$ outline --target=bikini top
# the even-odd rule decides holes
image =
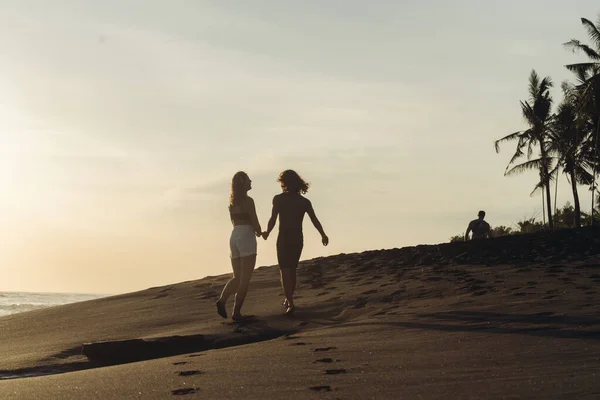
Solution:
[[[230,218],[234,221],[246,221],[250,220],[250,217],[248,213],[246,212],[241,211],[239,212],[232,212],[230,207]],[[242,209],[243,211],[243,205],[239,205]]]

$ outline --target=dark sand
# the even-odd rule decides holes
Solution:
[[[237,324],[218,318],[213,304],[229,275],[214,277],[108,298],[0,317],[0,377],[49,373],[53,375],[0,380],[0,399],[73,399],[282,398],[367,399],[426,398],[600,398],[600,323],[598,286],[600,282],[600,232],[594,228],[552,234],[493,239],[483,243],[462,243],[347,254],[304,261],[299,270],[298,311],[294,318],[284,317],[277,267],[263,267],[256,270],[244,311],[261,317],[257,323]],[[111,366],[92,364],[79,352],[83,342],[204,334],[210,349],[206,350]],[[244,341],[257,342],[233,346]]]

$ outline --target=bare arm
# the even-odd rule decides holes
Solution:
[[[465,234],[464,240],[467,241],[469,240],[469,234],[471,231],[471,224],[469,223],[468,227]]]
[[[259,236],[262,234],[262,230],[257,216],[254,200],[252,198],[248,197],[248,205],[250,210],[249,211],[251,222],[255,230],[256,235]]]
[[[268,222],[267,229],[267,231],[263,234],[263,238],[266,240],[270,233],[274,228],[276,223],[279,212],[279,204],[276,196],[273,199],[273,203],[271,216]]]
[[[307,212],[314,226],[318,231],[321,235],[322,239],[322,243],[326,246],[328,244],[329,240],[323,229],[323,228],[315,213],[311,203],[307,200],[308,201]]]

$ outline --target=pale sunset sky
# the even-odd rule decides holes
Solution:
[[[228,244],[231,227],[227,207],[231,175],[242,169],[251,176],[260,221],[266,227],[273,196],[281,191],[275,179],[282,169],[294,168],[313,185],[307,193],[332,243],[326,248],[307,218],[303,259],[334,254],[443,242],[463,231],[479,209],[487,210],[489,224],[512,226],[523,218],[542,215],[541,196],[528,197],[539,176],[534,172],[511,178],[502,176],[515,144],[505,145],[498,156],[492,141],[524,127],[518,100],[527,99],[527,80],[531,69],[554,80],[556,101],[560,100],[560,82],[571,77],[563,65],[581,60],[561,46],[573,37],[588,42],[579,17],[596,20],[600,5],[592,0],[467,1],[249,0],[226,1],[90,0],[0,0],[0,291],[119,293],[231,272]],[[260,240],[257,266],[275,264],[275,233],[267,242]],[[559,204],[573,200],[565,178],[559,182]],[[582,206],[589,209],[588,190],[581,188]]]

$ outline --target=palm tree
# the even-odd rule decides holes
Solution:
[[[540,175],[540,182],[534,187],[534,192],[540,189],[545,189],[548,220],[550,231],[554,228],[552,216],[550,184],[551,176],[550,172],[551,160],[549,153],[548,133],[550,129],[552,100],[549,90],[553,85],[550,78],[546,77],[541,80],[535,70],[532,70],[529,79],[529,100],[520,102],[523,116],[529,126],[526,130],[513,133],[495,141],[495,150],[499,153],[499,145],[504,142],[517,140],[517,148],[505,171],[505,176],[521,173],[528,170],[538,170]],[[539,145],[539,158],[532,160],[533,148]],[[516,161],[526,155],[527,161],[514,166]]]
[[[592,225],[594,222],[594,194],[596,186],[596,176],[598,160],[598,143],[600,139],[600,14],[596,24],[585,18],[581,18],[581,22],[588,34],[589,38],[592,42],[592,46],[583,43],[576,39],[572,39],[563,45],[568,49],[574,52],[582,52],[589,58],[588,62],[584,62],[567,65],[565,67],[574,73],[581,83],[576,87],[580,93],[580,100],[581,111],[586,113],[590,124],[595,134],[590,137],[588,143],[588,153],[593,160],[593,178],[591,183],[592,189],[592,209],[591,213]]]
[[[553,118],[549,134],[550,142],[549,150],[553,153],[557,155],[557,168],[561,167],[566,175],[572,190],[574,202],[574,224],[577,228],[581,226],[581,212],[579,198],[577,188],[578,184],[590,185],[593,181],[593,176],[589,171],[592,167],[588,161],[585,146],[588,134],[582,129],[580,129],[581,125],[577,112],[578,108],[578,93],[572,85],[564,81],[562,88],[564,96],[562,101],[557,108],[557,111]]]

